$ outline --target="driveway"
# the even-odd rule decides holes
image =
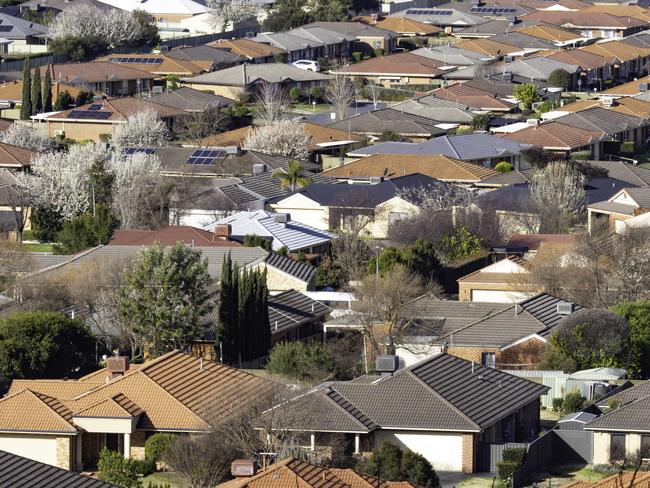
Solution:
[[[437,471],[440,482],[440,488],[454,488],[459,486],[463,481],[468,480],[461,486],[464,488],[491,488],[492,482],[494,475],[493,473],[479,473],[467,474],[459,472]]]

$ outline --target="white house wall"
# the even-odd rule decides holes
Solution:
[[[57,465],[57,441],[55,436],[35,435],[20,434],[16,435],[4,434],[0,434],[0,450],[8,452],[40,462],[55,466]]]
[[[283,213],[289,213],[292,220],[314,227],[320,230],[329,230],[329,207],[322,206],[310,199],[300,194],[295,194],[274,204],[270,205],[274,212]]]
[[[472,290],[471,295],[471,302],[478,302],[501,303],[514,303],[523,301],[535,295],[535,293],[531,293],[511,291],[489,290]]]
[[[435,470],[462,472],[462,434],[449,433],[451,434],[426,432],[408,431],[395,431],[381,430],[376,432],[375,437],[375,448],[379,448],[384,440],[386,440],[402,449],[408,449],[425,457],[432,465]]]

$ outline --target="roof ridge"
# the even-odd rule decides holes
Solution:
[[[73,413],[69,408],[56,398],[51,396],[35,392],[29,389],[26,389],[14,395],[9,396],[4,398],[12,398],[25,392],[36,398],[39,402],[47,408],[51,413],[55,415],[71,427],[76,431],[80,430],[73,424],[73,423],[64,417],[58,412],[49,404],[43,399],[45,398],[50,399],[55,401],[61,405],[66,410],[71,414]]]
[[[486,320],[493,317],[498,315],[515,307],[512,305],[505,308],[491,313],[469,324],[463,326],[438,338],[438,341],[445,338],[450,337],[454,334],[461,331],[465,330]]]
[[[330,393],[333,392],[340,396],[342,398],[350,405],[356,409],[375,425],[377,426],[380,425],[365,412],[343,395],[340,391],[335,389],[335,385],[326,388],[324,395],[328,401],[334,404],[337,408],[341,410],[360,426],[365,429],[371,430],[366,426],[358,419],[339,404],[335,400],[330,397]]]

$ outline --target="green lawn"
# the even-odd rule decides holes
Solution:
[[[493,477],[470,477],[463,480],[455,486],[458,488],[492,488],[493,484],[496,484]]]
[[[328,104],[317,104],[314,106],[310,104],[304,103],[299,103],[295,104],[291,104],[294,109],[304,111],[321,112],[329,110],[332,107]]]
[[[156,485],[161,487],[165,487],[169,484],[169,488],[181,488],[181,483],[178,476],[172,472],[157,472],[152,474],[141,479],[143,488],[148,488],[149,484]]]
[[[24,244],[25,249],[29,252],[48,252],[53,253],[54,249],[52,244],[30,243],[28,244]]]

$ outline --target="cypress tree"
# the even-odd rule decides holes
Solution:
[[[27,56],[24,63],[23,80],[22,102],[21,111],[21,116],[20,114],[22,120],[29,120],[30,116],[32,112],[31,99],[31,76],[29,63],[29,59]]]
[[[43,105],[43,112],[50,112],[53,110],[52,101],[52,90],[51,69],[51,65],[48,64],[44,79],[43,89],[42,93]]]
[[[41,112],[43,107],[42,100],[42,89],[41,84],[40,69],[36,66],[32,79],[31,96],[32,100],[31,103],[31,107],[32,115],[35,115]]]
[[[224,256],[222,270],[219,297],[219,301],[217,331],[216,346],[217,350],[222,349],[224,362],[229,363],[233,361],[232,352],[235,339],[234,334],[236,330],[234,322],[236,320],[237,310],[233,308],[234,296],[233,284],[232,261],[230,254]]]
[[[266,270],[262,272],[257,272],[259,286],[258,287],[258,295],[255,301],[258,307],[258,312],[255,314],[258,319],[258,335],[260,339],[260,343],[259,356],[264,356],[268,354],[271,349],[272,341],[272,335],[270,325],[268,310],[268,292]]]

